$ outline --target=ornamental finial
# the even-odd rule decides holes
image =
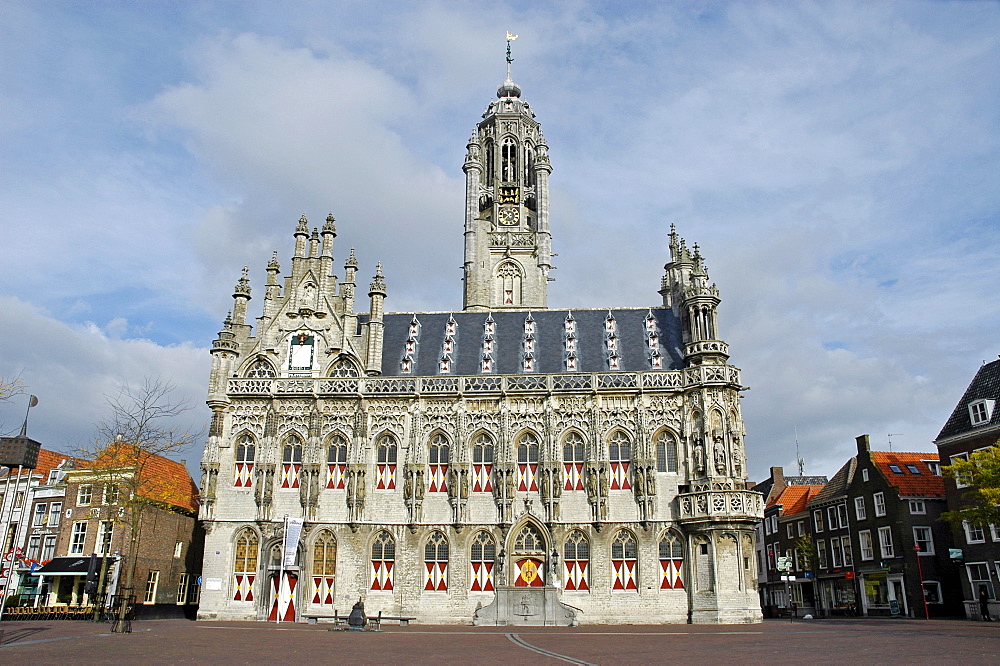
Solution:
[[[507,71],[507,78],[510,79],[511,77],[510,71],[513,60],[511,53],[511,42],[517,39],[519,35],[514,35],[507,31],[506,34],[507,47],[506,51]]]

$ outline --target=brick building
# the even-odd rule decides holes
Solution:
[[[946,465],[959,458],[967,459],[970,453],[988,448],[1000,442],[1000,411],[995,407],[1000,398],[1000,359],[982,365],[935,440],[942,462]],[[993,618],[1000,615],[1000,525],[977,526],[956,524],[952,526],[952,537],[955,547],[961,550],[961,560],[964,565],[961,587],[968,617],[980,617],[978,594],[980,588],[985,587],[991,601],[989,605]],[[963,497],[968,487],[948,477],[944,481],[949,510],[958,510],[967,503]]]

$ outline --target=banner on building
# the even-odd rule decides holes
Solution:
[[[285,544],[283,562],[283,567],[289,567],[294,566],[296,553],[301,533],[304,520],[301,518],[286,518]]]

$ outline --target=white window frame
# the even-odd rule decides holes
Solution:
[[[962,453],[950,456],[951,464],[954,464],[956,460],[960,460],[969,461],[969,453]],[[968,485],[960,479],[964,478],[957,475],[954,478],[955,483],[957,488],[964,488]]]
[[[32,527],[39,527],[45,525],[47,522],[48,506],[48,502],[39,502],[35,504],[35,510],[32,519]]]
[[[840,537],[834,537],[830,539],[830,549],[831,563],[833,568],[840,568],[842,561],[840,547]]]
[[[926,464],[934,476],[942,476],[940,461],[938,460],[922,460],[923,463]]]
[[[918,546],[922,542],[927,544],[928,547],[925,551],[922,547],[918,554],[919,556],[928,555],[935,555],[935,548],[932,529],[928,526],[913,526],[912,529],[913,530],[914,544]],[[921,539],[918,535],[921,531],[926,535],[926,539]]]
[[[862,561],[869,561],[874,560],[874,550],[872,536],[870,530],[864,530],[859,532],[859,543],[861,558]]]
[[[966,521],[963,521],[963,526],[966,542],[969,544],[976,544],[985,543],[985,530],[980,527],[972,525]]]
[[[987,585],[991,600],[995,598],[993,584],[990,575],[989,567],[987,562],[969,562],[965,567],[968,579],[970,583],[973,598],[978,600],[978,591],[980,585]],[[974,579],[972,576],[973,570],[981,566],[984,577]]]
[[[828,568],[827,553],[827,548],[826,541],[821,539],[816,541],[817,556],[818,566],[823,569]]]
[[[891,559],[895,558],[895,553],[891,530],[891,527],[887,526],[878,528],[880,552],[883,559]]]
[[[816,509],[813,513],[815,532],[819,533],[824,531],[823,513],[821,509]]]
[[[861,474],[863,482],[868,482],[869,480],[869,470],[866,468],[861,470]]]
[[[49,510],[48,527],[54,527],[59,525],[61,521],[63,502],[51,502]]]
[[[997,525],[991,523],[989,526],[991,537],[994,542],[1000,541],[1000,529],[998,529]]]
[[[786,524],[786,532],[787,538],[791,539],[794,538],[794,524],[790,522]]]
[[[995,400],[983,399],[972,401],[968,406],[971,425],[976,426],[985,425],[989,423],[992,417],[993,408],[995,404]]]
[[[911,499],[909,502],[909,513],[912,515],[926,515],[926,504],[924,500],[915,500]]]
[[[101,555],[110,555],[114,532],[114,520],[102,520],[98,524],[97,542],[95,552]]]
[[[189,579],[189,573],[180,573],[178,580],[178,585],[175,600],[175,605],[183,605],[187,602]]]
[[[30,560],[38,559],[41,547],[41,536],[36,534],[29,536],[26,554],[26,558]]]
[[[50,560],[54,557],[57,544],[57,535],[46,535],[43,540],[40,561],[43,562]]]
[[[930,604],[943,604],[943,597],[941,591],[941,585],[939,581],[933,580],[922,580],[923,593],[927,603]],[[927,599],[927,587],[933,587],[936,591],[936,601]]]
[[[800,537],[804,536],[804,528],[803,521],[798,521],[796,525],[797,532],[797,536]]]
[[[843,555],[843,562],[845,567],[853,566],[854,562],[853,557],[853,548],[850,535],[841,537],[841,547]]]
[[[182,554],[183,548],[183,541],[175,541],[175,546],[173,556],[175,558],[180,558]]]
[[[156,594],[158,586],[160,570],[150,570],[146,582],[144,598],[143,604],[148,605],[156,604]]]
[[[79,555],[84,554],[87,533],[88,521],[77,521],[73,523],[71,535],[71,540],[68,551],[70,555]]]
[[[886,509],[884,496],[884,492],[878,492],[873,494],[874,514],[877,517],[882,517],[886,515]]]
[[[860,521],[861,520],[866,520],[867,515],[866,512],[865,498],[863,496],[859,496],[854,499],[855,505],[856,519]]]
[[[839,528],[840,526],[838,520],[838,514],[836,506],[829,506],[827,509],[827,516],[828,526],[831,531]]]
[[[90,484],[82,484],[78,486],[77,499],[77,506],[88,506],[91,504],[93,497],[93,486]]]

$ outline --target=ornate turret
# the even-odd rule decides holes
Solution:
[[[368,325],[367,354],[367,360],[366,371],[370,374],[380,374],[382,352],[384,300],[386,296],[386,288],[381,263],[377,263],[377,272],[370,285],[369,295],[370,299],[370,317]]]
[[[538,123],[527,102],[521,99],[521,88],[512,80],[510,44],[517,36],[507,35],[507,75],[469,140],[463,170],[466,176],[465,260],[464,267],[464,309],[477,311],[499,309],[547,308],[547,285],[551,264],[548,177],[551,172],[546,146]]]
[[[242,274],[235,286],[233,296],[234,300],[233,317],[233,321],[236,326],[243,326],[246,322],[247,305],[251,297],[251,288],[248,276],[249,266],[244,266],[242,270]]]

